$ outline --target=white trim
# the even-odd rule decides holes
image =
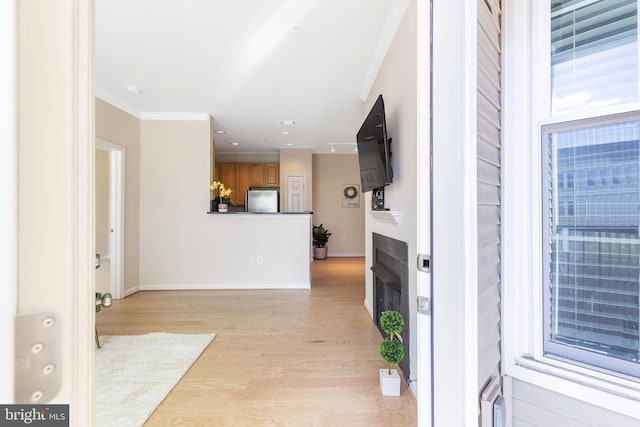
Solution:
[[[577,374],[571,370],[558,368],[533,360],[519,359],[515,364],[509,367],[509,375],[514,378],[592,405],[607,410],[640,420],[640,392],[632,389],[623,387],[618,384],[601,381]]]
[[[430,124],[431,108],[430,104],[431,88],[430,33],[431,29],[430,16],[430,0],[417,0],[417,118],[417,150],[416,154],[417,168],[416,181],[417,206],[416,229],[416,253],[421,254],[431,255],[431,153]],[[432,385],[433,381],[432,362],[432,316],[416,313],[416,334],[417,360],[415,364],[417,368],[417,381],[412,381],[411,386],[413,392],[417,399],[418,419],[418,425],[424,427],[432,427]],[[416,297],[422,297],[432,298],[431,279],[431,274],[418,270],[416,274]]]
[[[461,0],[433,0],[433,81],[432,85],[433,149],[433,236],[433,339],[434,425],[473,425],[478,423],[479,400],[478,395],[477,332],[478,328],[477,307],[477,284],[473,281],[477,273],[476,263],[477,251],[475,212],[478,207],[472,203],[476,200],[475,163],[475,154],[476,98],[477,3]]]
[[[480,414],[479,397],[479,362],[478,343],[479,339],[478,276],[478,163],[477,148],[478,132],[477,128],[478,114],[478,60],[478,2],[464,2],[464,24],[465,32],[463,38],[464,43],[463,78],[464,109],[463,143],[463,209],[462,216],[464,230],[463,247],[465,262],[461,265],[464,270],[464,302],[465,306],[464,327],[465,368],[464,413],[465,426],[476,424]]]
[[[70,126],[72,138],[73,161],[71,175],[71,182],[74,188],[70,189],[73,205],[72,250],[76,261],[72,265],[71,272],[73,276],[69,301],[72,313],[72,361],[73,395],[70,404],[70,417],[78,425],[93,425],[94,405],[95,351],[93,339],[95,322],[95,306],[89,303],[95,301],[95,205],[94,165],[95,161],[94,30],[95,0],[73,0],[73,9],[69,12],[69,20],[72,26],[69,30],[68,41],[71,45],[71,68],[69,89],[74,108],[72,113]]]
[[[138,287],[140,286],[135,286],[135,287],[125,290],[124,295],[125,298],[136,293],[140,292],[142,290]]]
[[[141,112],[138,110],[119,99],[111,95],[105,91],[101,89],[96,87],[95,90],[96,98],[99,98],[105,102],[133,116],[139,119],[141,118]]]
[[[396,0],[392,1],[385,21],[379,32],[379,39],[371,57],[372,59],[364,78],[362,86],[359,95],[360,100],[365,102],[383,63],[385,57],[399,27],[409,4],[409,0]]]
[[[117,108],[141,120],[194,121],[204,121],[209,120],[210,114],[208,113],[196,112],[143,112],[112,95],[100,88],[96,88],[95,91],[96,97]]]
[[[637,119],[637,111],[640,110],[640,102],[626,104],[589,110],[569,114],[557,115],[546,117],[539,122],[541,126],[553,125],[557,123],[563,123],[563,130],[570,129],[567,124],[575,123],[577,128],[580,126],[580,122],[584,120],[606,116],[618,116],[620,121],[628,120],[630,115]]]
[[[365,255],[364,253],[334,253],[328,252],[327,256],[330,257],[358,257],[362,258],[366,256]]]
[[[365,308],[369,314],[372,320],[373,318],[373,309],[371,305],[367,299],[366,300],[365,298],[364,303]]]
[[[16,313],[17,275],[16,233],[17,227],[17,164],[16,95],[17,81],[16,69],[17,65],[16,56],[17,5],[16,0],[0,1],[0,93],[6,94],[0,98],[0,139],[7,142],[0,144],[0,207],[0,233],[3,237],[0,243],[0,310],[0,336],[4,344],[0,352],[0,367],[4,376],[0,389],[0,402],[14,403],[14,317]]]
[[[237,284],[143,284],[139,285],[139,291],[162,290],[243,290],[276,289],[311,289],[310,283],[290,284],[277,284],[267,283],[263,284],[257,283],[239,283]]]
[[[143,112],[139,114],[141,120],[146,120],[189,121],[205,121],[209,120],[210,116],[208,113],[186,112]]]

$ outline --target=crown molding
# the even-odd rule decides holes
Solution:
[[[210,116],[209,113],[181,112],[143,112],[139,115],[141,120],[172,120],[195,121],[204,121],[209,120]]]
[[[204,121],[209,120],[211,114],[207,113],[179,112],[142,112],[118,98],[113,96],[101,89],[96,87],[95,90],[95,96],[117,108],[141,120],[149,120],[200,121]]]
[[[141,112],[135,108],[124,102],[120,99],[111,95],[105,91],[97,87],[95,89],[95,96],[115,107],[141,120]]]

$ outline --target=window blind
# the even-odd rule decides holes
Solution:
[[[637,0],[566,0],[552,3],[551,24],[552,109],[552,114],[588,109],[638,101],[638,93]]]

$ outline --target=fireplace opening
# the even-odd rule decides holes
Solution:
[[[409,351],[410,345],[409,320],[408,259],[408,243],[376,233],[372,233],[373,256],[371,270],[373,274],[374,322],[384,337],[384,333],[379,325],[379,318],[384,310],[394,310],[401,313],[405,321],[405,326],[401,335],[405,352],[405,356],[400,366],[404,378],[409,384],[410,372],[410,355]]]

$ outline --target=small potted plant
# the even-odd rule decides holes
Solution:
[[[327,256],[327,243],[331,234],[322,224],[318,225],[319,226],[313,225],[313,235],[314,257],[316,259],[325,259]]]
[[[218,190],[218,196],[213,200],[218,202],[217,207],[218,212],[227,212],[229,205],[231,201],[230,196],[233,192],[230,188],[226,188],[221,181],[213,181],[209,187],[210,191]],[[212,205],[212,211],[213,209],[213,204]]]
[[[380,346],[380,353],[382,358],[389,364],[389,368],[380,369],[379,374],[381,392],[385,396],[399,396],[401,381],[399,373],[396,369],[392,369],[393,365],[398,365],[404,358],[404,348],[401,340],[400,335],[404,327],[404,319],[399,311],[388,310],[381,313],[379,324],[383,331],[387,334]]]

